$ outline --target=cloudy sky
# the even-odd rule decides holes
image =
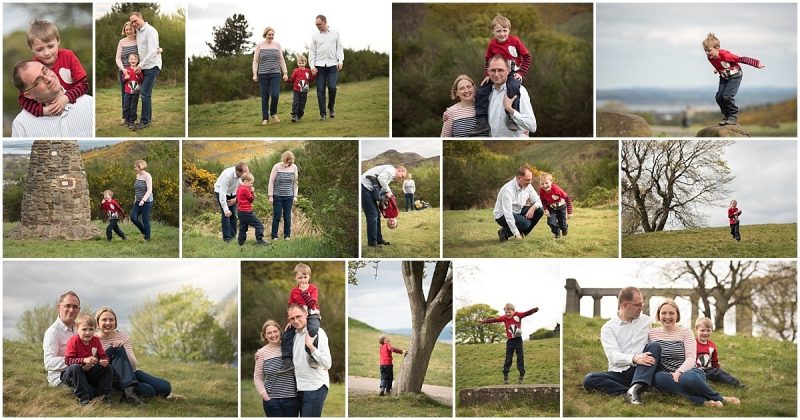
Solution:
[[[441,156],[442,150],[442,141],[438,139],[411,140],[393,139],[389,141],[381,140],[361,140],[361,159],[366,160],[371,159],[380,154],[388,150],[394,149],[402,153],[413,152],[425,157]]]
[[[162,14],[174,14],[179,8],[186,11],[187,7],[187,1],[183,0],[160,0],[156,2],[160,5],[159,10]],[[100,18],[107,14],[111,11],[111,8],[114,3],[108,2],[97,2],[94,7],[94,16],[95,20]],[[147,20],[147,16],[143,17]],[[122,26],[120,23],[120,29]]]
[[[118,315],[120,328],[127,333],[131,331],[128,318],[137,306],[161,293],[178,291],[183,285],[190,285],[204,290],[209,300],[216,303],[238,294],[239,262],[234,260],[219,260],[209,261],[198,259],[180,261],[151,259],[139,261],[7,261],[3,263],[3,338],[13,338],[18,336],[16,325],[22,312],[35,306],[55,303],[60,295],[67,290],[74,290],[81,298],[81,303],[95,309],[104,306],[111,306]]]
[[[508,302],[514,304],[517,311],[526,311],[537,306],[540,310],[522,321],[523,336],[527,336],[540,328],[554,328],[557,323],[561,323],[566,298],[564,284],[559,273],[559,264],[555,262],[546,262],[516,259],[481,259],[456,263],[455,304],[457,310],[463,307],[479,303],[485,303],[503,313],[503,306]]]
[[[2,149],[3,154],[29,154],[33,144],[33,140],[3,140]],[[121,140],[78,140],[80,150],[87,150],[108,145],[112,145],[123,141]]]
[[[189,9],[187,29],[187,56],[211,55],[206,43],[213,40],[212,30],[216,26],[222,26],[227,18],[237,13],[245,16],[253,34],[251,41],[256,42],[263,40],[262,33],[264,28],[268,26],[275,30],[275,39],[284,49],[306,53],[306,47],[315,31],[315,17],[319,14],[325,15],[329,26],[339,32],[344,47],[356,50],[367,49],[388,53],[391,45],[391,2],[369,2],[369,10],[360,10],[365,3],[360,4],[354,3],[349,7],[337,2],[312,0],[295,3],[291,1],[272,1],[268,2],[246,1],[229,2],[198,1],[192,0]],[[345,70],[347,67],[347,57],[345,57]]]
[[[752,4],[727,2],[723,4],[597,4],[596,9],[596,29],[597,89],[636,87],[684,88],[716,86],[718,79],[706,57],[701,44],[707,33],[712,32],[720,39],[722,48],[735,54],[759,59],[767,67],[759,70],[744,64],[745,84],[752,87],[795,87],[797,75],[797,4]]]

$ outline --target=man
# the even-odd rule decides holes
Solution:
[[[158,51],[159,47],[159,35],[157,30],[143,20],[141,13],[137,12],[131,12],[130,17],[131,25],[137,30],[136,41],[140,60],[135,69],[141,71],[143,76],[140,93],[142,105],[140,121],[134,128],[138,130],[146,128],[151,125],[152,108],[152,91],[157,77],[162,67],[162,58]]]
[[[293,362],[297,389],[301,396],[302,403],[301,410],[301,417],[321,417],[324,404],[328,391],[330,383],[328,371],[332,365],[332,361],[327,336],[324,330],[320,327],[317,337],[312,337],[306,330],[308,313],[303,306],[296,304],[290,304],[287,310],[288,320],[296,331],[293,344]],[[318,366],[312,368],[309,363],[305,347],[311,352],[311,357],[316,361]],[[318,346],[314,346],[314,339],[318,339]]]
[[[504,242],[510,238],[520,240],[531,232],[542,217],[544,213],[543,207],[540,199],[534,188],[530,185],[533,177],[532,168],[527,163],[518,169],[516,177],[512,179],[503,186],[498,193],[493,213],[495,221],[502,227],[497,231],[500,242]]]
[[[113,371],[110,367],[101,369],[91,369],[99,364],[99,360],[93,357],[91,363],[66,365],[65,360],[66,345],[70,338],[77,333],[75,326],[75,320],[80,311],[80,300],[76,293],[70,290],[61,295],[57,305],[58,317],[52,325],[46,330],[43,340],[44,364],[49,385],[55,387],[63,384],[72,388],[74,393],[79,399],[83,403],[96,397],[98,392],[103,395],[107,395],[112,386]],[[98,385],[96,390],[89,386],[89,379]]]
[[[387,164],[375,167],[365,172],[361,178],[361,200],[362,208],[365,214],[367,228],[368,246],[373,247],[380,247],[384,245],[390,245],[390,242],[384,240],[382,236],[380,218],[381,214],[377,204],[381,196],[388,198],[394,197],[389,185],[393,179],[399,182],[404,180],[408,174],[407,169],[402,166],[395,167]]]
[[[660,346],[655,343],[648,343],[648,335],[652,322],[651,317],[642,314],[644,300],[639,288],[629,286],[620,290],[618,297],[618,313],[603,325],[601,332],[601,342],[608,361],[608,371],[589,373],[584,380],[584,388],[588,391],[598,391],[613,395],[625,394],[625,399],[633,404],[642,404],[641,393],[649,387],[658,368],[661,354]]]
[[[317,94],[321,121],[326,120],[326,110],[325,101],[326,97],[325,88],[327,87],[329,96],[327,108],[330,118],[335,118],[335,104],[337,77],[338,71],[342,71],[344,56],[344,51],[338,31],[330,28],[324,15],[317,15],[315,24],[319,32],[314,34],[309,49],[309,64],[312,74],[316,76]]]
[[[214,189],[221,212],[221,225],[223,240],[228,244],[237,234],[237,207],[236,192],[238,187],[241,183],[241,176],[245,173],[249,173],[249,168],[245,162],[241,161],[234,166],[227,168],[223,171],[217,179],[214,185]]]
[[[500,55],[495,55],[489,60],[488,71],[493,87],[489,102],[488,115],[488,121],[492,137],[526,137],[536,131],[537,125],[529,94],[524,86],[520,85],[520,112],[515,111],[512,106],[516,96],[509,98],[506,93],[506,82],[510,73],[510,63]],[[516,125],[520,128],[514,132],[506,126],[506,111]]]
[[[36,117],[24,109],[16,116],[12,124],[12,137],[94,137],[93,119],[94,107],[94,98],[88,95],[82,95],[73,103],[68,103],[60,115]],[[28,60],[17,63],[14,67],[12,76],[14,85],[24,97],[32,99],[41,104],[46,105],[57,99],[64,91],[56,74],[43,64],[34,60]]]

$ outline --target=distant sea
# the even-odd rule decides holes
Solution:
[[[452,344],[453,338],[452,323],[445,326],[438,338],[438,341],[446,342]],[[411,336],[412,330],[409,328],[405,328],[401,329],[396,329],[384,330],[385,334],[386,333],[403,336]]]
[[[614,89],[598,89],[597,94],[597,109],[601,108],[605,104],[611,101],[622,103],[631,111],[648,111],[661,113],[680,112],[688,106],[695,111],[707,110],[712,111],[719,109],[714,98],[716,91],[716,85],[708,88],[684,89],[636,88]],[[736,97],[738,107],[744,107],[785,101],[797,97],[797,89],[793,87],[785,88],[763,88],[743,86]]]
[[[2,143],[2,154],[29,154],[32,147],[33,140],[4,140]],[[120,140],[81,140],[78,142],[80,151],[91,150],[92,149],[109,145],[115,144],[120,142]]]

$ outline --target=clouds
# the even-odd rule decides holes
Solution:
[[[348,285],[348,316],[381,330],[411,328],[411,313],[402,274],[400,261],[381,261],[378,265],[377,275],[372,263],[368,262],[366,266],[357,272],[358,286]],[[423,288],[427,291],[430,284],[430,276],[433,271],[433,264],[427,263],[426,268],[427,277],[423,281]]]
[[[371,159],[388,150],[393,149],[402,153],[413,152],[425,157],[441,156],[442,150],[442,141],[437,139],[411,140],[393,139],[388,142],[381,140],[362,140],[361,145],[361,157],[366,160]]]

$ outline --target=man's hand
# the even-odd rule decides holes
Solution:
[[[231,199],[229,199],[227,200],[227,204],[228,206],[232,206],[236,204],[236,202],[237,202],[235,198]]]
[[[513,115],[515,111],[513,108],[513,101],[517,98],[516,94],[513,98],[508,98],[508,96],[507,95],[503,95],[503,103],[505,111],[512,115]]]
[[[230,210],[225,210],[224,213],[225,217],[231,217],[232,213]]]
[[[481,81],[480,86],[486,85],[485,84],[491,79],[489,78],[491,77],[487,76]]]
[[[531,207],[527,212],[526,211],[525,218],[530,219],[532,219],[535,213],[536,209],[535,207]]]
[[[337,66],[337,71],[341,71],[343,67],[343,64],[342,63],[338,63]]]
[[[513,77],[521,82],[522,82],[523,78],[523,76],[519,73],[514,73]]]
[[[99,365],[103,367],[107,367],[109,364],[109,360],[107,359],[102,359],[99,361]]]
[[[655,364],[655,359],[650,352],[643,352],[645,353],[635,355],[633,358],[634,363],[637,365],[651,366]]]
[[[316,75],[318,71],[315,66],[311,68],[312,75],[316,76]]]
[[[390,191],[389,190],[386,194],[387,199],[388,198],[392,198],[394,196],[392,192]]]
[[[316,337],[312,337],[308,331],[306,329],[305,340],[305,344],[308,349],[313,353],[313,351],[317,349],[314,347],[313,343]]]
[[[60,115],[63,111],[69,102],[69,100],[66,95],[62,93],[58,97],[43,108],[43,115],[52,116]]]

